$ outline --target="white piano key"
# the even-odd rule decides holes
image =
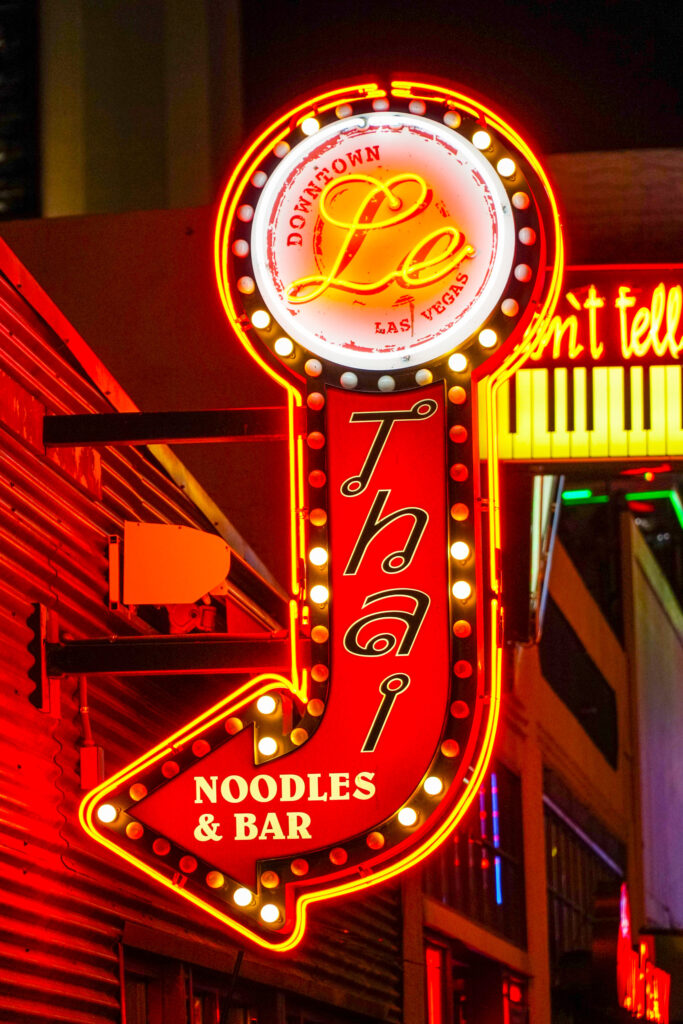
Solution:
[[[568,430],[568,398],[567,377],[570,370],[563,367],[554,368],[555,406],[555,429],[550,433],[551,443],[551,455],[552,459],[569,458],[571,453],[571,436]]]
[[[591,370],[593,386],[593,428],[589,433],[589,453],[591,458],[604,458],[610,454],[609,447],[610,415],[609,411],[608,372],[608,367],[596,367]]]
[[[578,367],[569,371],[573,374],[574,396],[573,404],[574,414],[574,429],[570,433],[571,459],[584,459],[590,456],[589,435],[587,430],[586,387],[587,371],[585,367]]]
[[[680,365],[664,366],[666,385],[666,455],[671,457],[683,455],[683,431],[681,424],[682,397],[681,392],[681,376],[683,371]]]
[[[642,365],[634,365],[629,368],[631,383],[631,429],[628,433],[628,454],[632,457],[647,456],[647,434],[644,428],[644,401],[643,397],[644,375]]]
[[[628,453],[628,437],[625,426],[624,378],[626,370],[622,367],[607,367],[608,389],[608,453],[610,457],[626,457]]]
[[[533,459],[542,459],[549,458],[551,454],[551,436],[548,429],[548,376],[550,371],[544,368],[536,368],[528,371],[531,379],[531,450]]]

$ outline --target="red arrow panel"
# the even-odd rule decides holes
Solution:
[[[130,811],[136,819],[252,890],[257,884],[257,863],[275,858],[289,858],[348,843],[354,836],[380,828],[410,799],[435,756],[449,705],[449,610],[448,606],[444,387],[436,384],[428,392],[399,394],[381,402],[374,396],[328,391],[329,490],[330,494],[331,683],[328,700],[318,728],[305,743],[267,761],[258,756],[250,729],[223,743],[173,779],[160,785]],[[368,480],[345,489],[344,482],[357,480],[365,463]]]

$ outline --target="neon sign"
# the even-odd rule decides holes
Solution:
[[[619,933],[617,945],[617,965],[616,970],[618,1002],[620,1006],[629,1011],[634,1018],[657,1022],[657,1024],[669,1024],[669,1003],[671,976],[660,968],[656,967],[654,961],[654,944],[651,936],[641,936],[636,948],[632,944],[631,921],[627,886],[623,884],[620,891],[619,912]]]
[[[647,267],[568,268],[556,314],[537,332],[526,364],[497,389],[495,419],[498,452],[502,459],[537,462],[616,458],[641,462],[644,458],[674,458],[683,456],[683,377],[681,315],[683,266],[675,265]],[[479,444],[484,458],[486,424],[482,423]]]
[[[540,252],[538,221],[528,196],[496,171],[503,155],[494,161],[472,142],[477,130],[464,134],[445,124],[443,104],[434,118],[396,107],[385,107],[380,106],[334,119],[310,118],[319,126],[287,151],[270,171],[258,194],[236,208],[236,217],[252,215],[248,254],[237,259],[238,287],[254,289],[291,340],[334,368],[410,370],[461,345],[506,298],[515,322],[538,267]],[[514,252],[522,249],[518,262],[529,268],[526,282],[511,274]],[[523,246],[515,237],[515,221],[524,233],[529,243]],[[519,192],[518,202],[528,202],[526,210],[516,211],[512,198]],[[493,145],[492,133],[483,140]]]
[[[285,392],[289,409],[290,533],[290,673],[260,674],[86,796],[81,823],[96,841],[228,927],[268,949],[286,951],[302,940],[309,905],[379,884],[418,863],[447,837],[477,794],[492,751],[499,716],[501,622],[497,455],[494,443],[479,462],[478,415],[491,418],[494,383],[508,378],[552,316],[562,273],[562,245],[555,203],[542,167],[523,139],[495,112],[446,86],[395,81],[388,92],[374,84],[346,87],[306,100],[271,124],[243,155],[224,193],[218,216],[215,255],[219,291],[230,325],[252,358]],[[472,378],[485,381],[480,409]]]
[[[635,280],[625,283],[612,273],[609,284],[596,285],[593,281],[578,288],[567,289],[564,296],[565,315],[556,315],[538,337],[530,356],[530,362],[545,365],[655,362],[659,360],[679,360],[683,344],[681,317],[683,306],[683,289],[681,284],[658,279],[662,271],[646,272],[647,282],[635,284],[639,274],[636,270],[631,272]]]

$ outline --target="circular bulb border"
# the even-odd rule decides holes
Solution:
[[[467,338],[433,359],[421,360],[418,353],[403,352],[405,365],[394,369],[358,367],[355,363],[329,360],[310,350],[289,335],[285,324],[281,324],[256,285],[248,295],[239,291],[237,281],[246,277],[256,280],[252,259],[252,234],[255,217],[242,221],[235,211],[249,207],[255,210],[263,194],[263,185],[255,186],[252,180],[259,172],[269,178],[283,157],[310,139],[301,131],[301,125],[313,116],[322,128],[374,112],[373,98],[359,96],[350,85],[346,96],[324,110],[313,103],[308,111],[272,136],[266,132],[244,172],[222,199],[217,239],[220,246],[219,283],[248,339],[275,370],[285,369],[302,381],[308,380],[306,363],[321,364],[321,372],[316,374],[318,389],[324,384],[340,385],[341,377],[351,372],[358,378],[354,389],[377,392],[406,390],[426,379],[425,369],[435,377],[446,377],[448,358],[456,351],[467,352],[470,371],[499,349],[512,334],[521,330],[532,314],[533,302],[542,286],[545,270],[546,241],[539,209],[544,200],[544,190],[522,151],[517,148],[513,131],[505,122],[485,124],[492,145],[484,151],[476,150],[486,159],[509,201],[508,208],[514,222],[514,247],[509,274],[492,311]],[[414,101],[402,96],[388,95],[381,109],[436,123],[472,145],[472,137],[483,128],[475,110],[465,104],[459,112],[459,125],[451,127],[443,119],[454,109],[441,98],[423,98],[424,113],[409,110]],[[497,336],[496,345],[484,351],[477,341],[480,331],[493,328]],[[250,321],[255,310],[266,310],[270,316],[269,325],[261,330]],[[278,356],[274,343],[284,337],[291,341],[294,349],[287,356]],[[522,262],[533,268],[530,280],[520,281],[514,274],[515,267]],[[512,159],[516,172],[507,178],[496,169],[501,159]],[[518,304],[519,313],[512,317],[502,314],[501,305],[510,298]],[[535,245],[523,245],[518,234],[528,227],[537,235]],[[523,192],[531,199],[526,209],[512,203],[512,195]],[[340,107],[352,110],[340,119],[337,114]],[[245,255],[235,255],[235,247]]]

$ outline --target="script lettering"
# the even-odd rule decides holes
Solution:
[[[409,507],[398,510],[382,517],[382,513],[390,492],[389,490],[379,490],[372,505],[348,563],[344,571],[344,575],[355,575],[367,549],[377,535],[392,523],[406,517],[413,520],[407,542],[403,548],[387,555],[381,563],[383,571],[387,573],[397,573],[407,568],[412,560],[429,518],[426,511],[418,507]]]
[[[383,410],[363,412],[355,412],[351,414],[350,422],[376,422],[380,424],[358,476],[349,477],[341,484],[341,493],[346,497],[353,497],[362,493],[366,488],[381,455],[395,422],[400,421],[423,420],[432,416],[437,410],[437,403],[431,399],[417,401],[409,410]]]
[[[352,172],[327,184],[320,195],[319,213],[322,221],[347,231],[328,273],[311,275],[294,280],[286,290],[287,300],[293,304],[305,304],[317,299],[332,287],[343,291],[360,294],[376,293],[395,281],[408,288],[423,286],[445,278],[465,259],[474,255],[474,248],[466,242],[463,232],[452,226],[445,226],[432,231],[417,241],[393,269],[371,282],[354,281],[342,276],[368,235],[373,232],[394,227],[418,215],[432,202],[432,191],[421,176],[411,173],[398,174],[384,181],[370,175]],[[365,190],[351,219],[337,217],[334,213],[334,201],[351,187],[362,185]],[[412,194],[412,202],[405,197]],[[387,207],[388,211],[381,215],[381,211]]]
[[[397,648],[396,652],[399,657],[409,655],[430,604],[429,595],[419,590],[407,588],[396,588],[368,595],[363,602],[364,607],[386,598],[401,597],[409,598],[416,603],[412,611],[393,608],[375,612],[362,617],[349,627],[344,638],[344,646],[349,653],[367,657],[377,657],[386,655]],[[361,632],[367,626],[387,620],[397,620],[405,624],[406,628],[400,642],[395,633],[387,631],[375,635],[363,642],[360,637]]]

